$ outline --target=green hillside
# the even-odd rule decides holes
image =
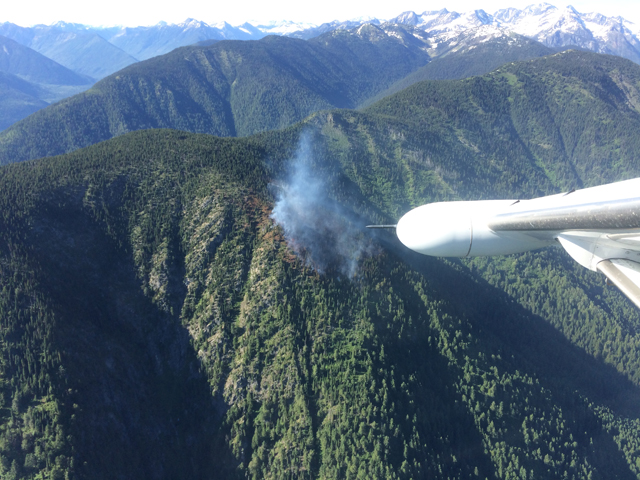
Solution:
[[[405,250],[391,234],[371,234],[363,224],[394,221],[409,208],[433,200],[531,196],[640,175],[636,141],[638,66],[610,57],[572,52],[503,68],[489,75],[461,81],[420,83],[361,112],[341,110],[319,113],[292,128],[244,138],[222,138],[165,130],[135,132],[65,155],[0,168],[0,380],[0,476],[4,478],[442,478],[640,478],[640,314],[617,290],[606,287],[602,277],[579,267],[560,248],[494,259],[448,260],[421,256]]]
[[[441,140],[441,125],[447,125],[449,135],[455,135],[459,141],[457,151],[447,151],[450,160],[442,168],[442,176],[448,183],[456,185],[455,192],[463,191],[486,197],[499,197],[507,189],[523,194],[536,193],[535,189],[525,191],[525,184],[537,187],[537,192],[547,192],[540,177],[546,177],[559,189],[578,188],[636,176],[640,141],[640,66],[627,60],[585,52],[569,51],[538,59],[506,65],[487,75],[459,81],[419,83],[394,96],[387,97],[364,111],[406,120],[413,135],[427,144],[435,142],[426,131],[435,128],[436,139]],[[485,179],[484,162],[495,165],[499,177]],[[504,178],[503,171],[514,162],[522,162],[520,168],[513,171],[514,178]],[[474,159],[480,154],[485,161],[479,164]]]
[[[45,109],[17,124],[0,136],[0,164],[64,153],[131,131],[149,128],[172,128],[221,136],[241,136],[291,125],[316,111],[329,108],[353,108],[367,98],[426,63],[429,56],[415,44],[415,38],[408,44],[369,25],[358,32],[333,32],[308,42],[284,37],[267,37],[259,41],[223,41],[207,47],[185,47],[159,57],[135,64],[99,82],[90,90]]]

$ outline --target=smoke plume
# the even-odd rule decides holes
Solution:
[[[283,228],[288,245],[308,265],[320,273],[335,271],[350,278],[356,275],[358,264],[363,256],[371,254],[375,248],[364,231],[364,224],[355,213],[329,197],[326,181],[312,165],[311,135],[302,135],[295,157],[291,160],[286,177],[277,187],[276,202],[271,217],[275,222]]]

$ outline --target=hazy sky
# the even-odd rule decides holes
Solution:
[[[501,8],[510,7],[522,8],[535,2],[523,0],[449,0],[424,1],[408,0],[375,0],[352,2],[341,0],[306,1],[302,0],[237,0],[233,1],[173,0],[140,1],[130,0],[89,1],[85,0],[22,0],[18,1],[5,1],[0,12],[0,23],[7,21],[24,26],[40,23],[49,24],[59,20],[95,25],[124,25],[128,26],[153,25],[162,20],[176,24],[187,18],[194,18],[211,24],[224,20],[235,26],[248,21],[252,23],[265,23],[271,20],[287,20],[320,23],[362,16],[369,16],[385,19],[396,16],[405,11],[411,10],[420,13],[426,10],[439,10],[445,7],[449,10],[460,12],[479,9],[492,13]],[[595,11],[608,16],[620,15],[640,25],[640,0],[609,0],[605,2],[592,0],[575,0],[570,3],[579,11],[584,13]],[[568,3],[564,2],[547,2],[559,7],[565,7]]]

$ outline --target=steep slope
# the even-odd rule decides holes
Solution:
[[[0,71],[11,73],[31,82],[42,84],[67,85],[89,85],[93,83],[93,79],[78,74],[68,69],[30,48],[24,46],[4,36],[0,36]]]
[[[187,47],[130,67],[98,83],[89,91],[43,110],[14,126],[0,137],[0,164],[62,153],[95,143],[132,130],[167,127],[222,136],[244,135],[290,125],[315,111],[335,107],[353,108],[364,100],[427,62],[429,57],[420,47],[420,41],[411,35],[403,35],[402,30],[386,32],[373,26],[350,32],[335,32],[309,42],[281,37],[268,37],[257,42],[222,41],[208,47]]]
[[[422,82],[362,112],[323,112],[288,130],[239,139],[224,139],[165,130],[138,131],[67,155],[0,167],[0,303],[3,407],[0,428],[0,475],[84,478],[343,478],[563,478],[637,478],[640,447],[638,352],[640,314],[597,276],[582,270],[556,250],[478,262],[445,261],[407,253],[391,236],[372,237],[361,228],[365,220],[391,220],[412,205],[436,199],[513,196],[556,191],[565,182],[596,183],[613,177],[640,174],[633,152],[624,148],[589,171],[576,167],[568,179],[538,165],[538,142],[562,157],[555,132],[536,129],[566,101],[574,103],[572,115],[595,122],[573,125],[575,139],[609,124],[606,114],[618,111],[619,128],[596,144],[585,143],[593,155],[626,144],[638,115],[614,87],[591,70],[592,84],[568,78],[544,90],[542,79],[588,68],[592,60],[567,53],[461,82]],[[527,108],[531,129],[518,122],[518,111]],[[619,81],[628,83],[631,75],[618,65]]]
[[[75,72],[96,79],[100,79],[129,65],[136,62],[137,60],[106,40],[96,33],[78,27],[70,28],[68,23],[57,26],[37,25],[33,27],[22,27],[6,22],[0,25],[0,34],[34,50]]]
[[[529,167],[523,167],[518,181],[527,183],[527,177],[542,173],[559,188],[578,188],[632,176],[637,163],[637,154],[640,140],[636,134],[640,125],[640,66],[618,57],[600,55],[589,52],[567,51],[538,59],[506,65],[487,75],[459,81],[441,82],[433,81],[416,84],[395,95],[386,98],[364,111],[401,118],[410,114],[408,121],[420,128],[424,119],[435,115],[459,129],[468,130],[470,124],[476,124],[478,131],[471,137],[460,136],[460,142],[473,150],[478,148],[499,165],[506,165],[513,161],[509,152],[516,145],[523,149],[522,158],[528,158]],[[485,178],[481,172],[473,170],[473,162],[466,160],[469,153],[452,157],[452,164],[446,168],[466,190],[476,182],[475,177],[482,176],[481,184],[488,180],[497,189],[495,182]],[[502,125],[504,140],[499,133],[483,130],[491,125]],[[459,108],[465,111],[464,117],[456,113]],[[483,196],[491,193],[478,191]],[[453,176],[447,183],[454,182]]]
[[[26,81],[14,75],[0,71],[0,130],[4,130],[14,123],[48,105],[49,104],[39,98],[42,92],[33,85]]]
[[[0,83],[0,130],[4,130],[12,124],[20,120],[51,103],[88,89],[95,82],[89,77],[80,75],[68,69],[33,50],[5,37],[0,36],[0,70],[3,74]]]
[[[440,41],[436,38],[431,39],[432,45],[430,52],[432,59],[428,64],[396,82],[390,87],[364,102],[361,106],[366,106],[418,82],[426,80],[436,80],[459,79],[485,74],[507,63],[528,60],[552,54],[556,51],[523,36],[490,26],[485,26],[468,30],[455,37]]]

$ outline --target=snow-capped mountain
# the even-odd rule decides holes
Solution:
[[[286,35],[288,36],[300,31],[305,31],[313,29],[318,26],[316,24],[300,22],[284,21],[275,21],[265,24],[260,24],[255,28],[267,35]]]
[[[454,12],[444,9],[437,11],[428,11],[418,14],[412,11],[407,11],[388,21],[388,23],[417,27],[439,42],[454,38],[462,32],[484,26],[491,26],[517,33],[538,41],[549,47],[558,48],[574,46],[602,53],[618,55],[640,63],[640,26],[619,16],[607,17],[598,13],[581,13],[571,6],[559,8],[547,3],[533,4],[524,9],[510,8],[499,10],[492,15],[482,10],[474,10],[462,13]],[[286,34],[308,39],[334,29],[350,29],[357,26],[357,22],[335,22]],[[367,23],[382,24],[376,18]]]
[[[510,9],[510,12],[500,11],[494,16],[495,22],[525,36],[533,38],[550,47],[563,47],[573,45],[601,53],[619,55],[640,63],[640,41],[637,36],[630,28],[633,24],[620,17],[607,17],[598,13],[581,13],[572,7],[558,8],[546,3],[542,3],[528,7],[523,10]]]
[[[212,25],[205,22],[190,18],[178,24],[169,24],[162,22],[153,26],[130,28],[126,27],[103,29],[98,30],[108,41],[126,52],[138,60],[143,60],[166,53],[176,48],[197,43],[206,40],[245,40],[261,38],[266,35],[258,29],[247,23],[237,27],[232,26],[225,21]]]
[[[306,29],[293,32],[287,35],[293,37],[307,40],[331,31],[340,30],[350,30],[365,25],[380,25],[381,21],[374,18],[367,17],[365,21],[358,19],[354,19],[343,21],[335,21],[321,24],[321,25]]]
[[[411,51],[418,52],[428,52],[430,48],[429,40],[426,33],[413,27],[389,23],[378,25],[371,23],[365,23],[350,29],[342,28],[334,30],[334,34],[341,34],[359,38],[371,44],[378,44],[385,42],[390,45],[399,45]],[[326,39],[326,35],[321,38]]]
[[[436,58],[448,55],[452,53],[458,53],[469,52],[477,48],[481,45],[490,42],[495,45],[502,44],[515,47],[520,47],[532,41],[525,37],[499,26],[489,24],[463,30],[456,33],[448,32],[437,33],[429,36],[430,44],[429,54],[432,58]]]
[[[446,9],[438,11],[426,11],[419,15],[414,12],[405,12],[393,19],[389,20],[390,23],[394,23],[412,25],[434,34],[445,32],[458,32],[483,25],[488,25],[494,23],[493,17],[482,10],[476,10],[460,14],[456,12],[451,12]]]
[[[512,31],[539,41],[545,45],[554,48],[574,46],[598,52],[619,55],[640,63],[640,30],[637,25],[621,17],[607,17],[598,13],[581,13],[571,6],[559,8],[547,3],[541,3],[528,6],[522,10],[514,8],[501,9],[492,15],[482,10],[476,10],[462,14],[444,9],[439,11],[426,11],[421,14],[413,12],[405,12],[390,21],[395,23],[413,25],[426,31],[432,35],[448,34],[450,37],[468,29],[472,29],[482,25],[491,25]]]

